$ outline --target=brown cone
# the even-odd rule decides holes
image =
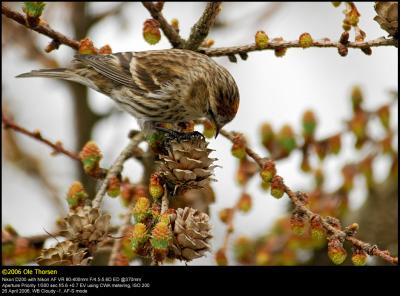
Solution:
[[[168,155],[160,155],[158,173],[165,179],[168,184],[173,186],[174,192],[184,190],[204,187],[212,174],[215,167],[211,164],[217,159],[210,158],[209,155],[213,150],[207,148],[208,143],[202,139],[194,138],[194,139],[179,141],[175,141],[170,142],[168,150]]]
[[[211,226],[209,223],[209,216],[206,214],[195,209],[186,207],[185,209],[179,208],[176,212],[176,217],[172,220],[174,220],[173,228],[174,232],[174,242],[172,246],[173,253],[175,254],[175,258],[182,260],[189,261],[204,256],[205,253],[209,251],[211,247],[209,242],[212,237],[211,232]]]
[[[79,248],[77,243],[67,240],[59,243],[54,247],[47,249],[43,249],[40,256],[36,260],[39,265],[44,266],[58,266],[81,265],[88,265],[92,258],[87,256],[87,248]]]
[[[67,216],[64,221],[65,223],[64,230],[59,233],[64,236],[73,242],[86,247],[89,248],[89,252],[94,250],[91,248],[96,248],[98,243],[100,243],[107,235],[111,216],[109,215],[100,214],[99,209],[88,206],[84,206],[86,207],[81,207]]]

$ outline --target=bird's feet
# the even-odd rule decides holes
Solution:
[[[168,143],[174,140],[179,142],[184,141],[196,140],[200,140],[204,141],[205,137],[200,132],[196,131],[190,132],[188,133],[180,132],[165,128],[156,126],[155,129],[164,133],[165,135],[165,141]]]

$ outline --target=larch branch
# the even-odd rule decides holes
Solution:
[[[61,153],[73,159],[80,161],[79,155],[75,152],[72,152],[64,148],[61,142],[58,142],[54,143],[51,141],[43,137],[39,131],[34,131],[32,132],[17,124],[15,122],[8,118],[4,112],[2,112],[2,119],[3,127],[4,129],[8,129],[8,128],[20,133],[24,134],[45,144],[53,148],[55,153]]]
[[[93,201],[93,207],[100,207],[103,198],[107,191],[108,184],[111,178],[116,177],[122,172],[124,162],[132,156],[133,156],[135,152],[135,148],[139,145],[144,138],[144,134],[140,132],[135,135],[130,141],[129,143],[123,150],[108,171],[106,176],[101,185]]]
[[[164,193],[162,197],[161,208],[161,214],[163,214],[167,211],[169,207],[168,192],[166,185],[164,185]]]
[[[272,50],[284,48],[301,48],[299,40],[289,41],[272,41],[265,48],[261,49],[257,48],[255,43],[247,45],[227,47],[213,48],[200,48],[199,51],[211,57],[226,56],[237,54],[242,54],[255,51],[268,50]],[[392,46],[398,47],[398,40],[391,38],[387,38],[382,37],[364,42],[350,42],[346,44],[346,47],[351,48],[357,48],[359,49],[371,47]],[[324,48],[338,48],[342,44],[338,41],[331,41],[328,39],[324,39],[315,41],[314,41],[311,47]]]
[[[80,49],[79,48],[79,42],[60,33],[51,28],[48,24],[43,21],[40,22],[38,26],[34,27],[30,27],[27,22],[26,17],[22,14],[18,12],[12,10],[7,7],[2,3],[2,14],[7,17],[32,30],[49,37],[54,40],[60,44],[66,45],[76,50]]]
[[[191,29],[191,33],[185,45],[185,49],[196,50],[202,43],[207,36],[211,27],[214,25],[215,19],[218,14],[220,10],[221,2],[209,2],[206,7],[201,17]]]
[[[104,12],[92,15],[89,19],[89,27],[91,27],[95,25],[99,22],[108,17],[111,16],[117,15],[121,13],[128,2],[122,2],[111,8],[111,9]]]
[[[372,245],[364,242],[345,232],[332,226],[327,220],[327,219],[313,212],[305,206],[303,202],[297,197],[296,193],[291,190],[287,185],[284,185],[284,191],[288,196],[294,205],[301,211],[310,219],[315,216],[319,217],[323,227],[327,232],[332,234],[333,236],[340,237],[350,242],[354,246],[362,249],[368,254],[372,256],[377,256],[390,263],[394,264],[398,264],[398,257],[391,256],[389,252],[387,251],[380,250],[376,245]],[[261,157],[255,152],[250,148],[246,145],[246,154],[250,157],[262,168],[264,164],[266,159]],[[220,134],[227,138],[231,141],[237,133],[221,130]],[[306,195],[308,194],[302,193]]]
[[[17,236],[26,239],[31,244],[44,244],[46,240],[47,240],[51,238],[55,238],[59,236],[62,236],[60,232],[61,231],[56,231],[56,232],[52,234],[53,233],[40,234],[29,236]],[[119,228],[116,226],[111,226],[109,229],[109,233],[113,233],[117,231]]]
[[[117,235],[116,233],[117,238],[114,239],[114,243],[111,252],[108,265],[112,266],[116,265],[116,262],[120,253],[121,253],[123,237],[125,233],[128,226],[129,226],[131,222],[132,212],[131,214],[132,208],[132,204],[124,215],[122,223],[118,230]]]
[[[143,6],[147,9],[152,17],[159,22],[160,26],[160,27],[171,44],[174,48],[183,48],[185,43],[185,40],[181,38],[177,31],[172,27],[164,17],[162,13],[156,5],[151,2],[142,2]]]

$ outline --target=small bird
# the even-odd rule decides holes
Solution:
[[[124,52],[102,55],[75,55],[70,68],[63,68],[34,70],[28,73],[21,74],[15,77],[45,77],[62,79],[76,82],[84,85],[110,97],[123,109],[135,117],[144,131],[156,128],[159,123],[176,123],[205,118],[213,122],[216,128],[216,137],[221,128],[235,117],[239,104],[239,93],[237,85],[229,72],[206,55],[183,49],[167,49],[138,52]]]

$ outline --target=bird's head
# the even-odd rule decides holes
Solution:
[[[224,75],[223,83],[219,83],[214,92],[214,96],[210,98],[210,104],[208,112],[208,119],[212,121],[216,128],[216,138],[218,135],[220,130],[228,123],[233,120],[238,110],[240,98],[238,89],[236,84],[231,75],[226,71],[226,75]]]

